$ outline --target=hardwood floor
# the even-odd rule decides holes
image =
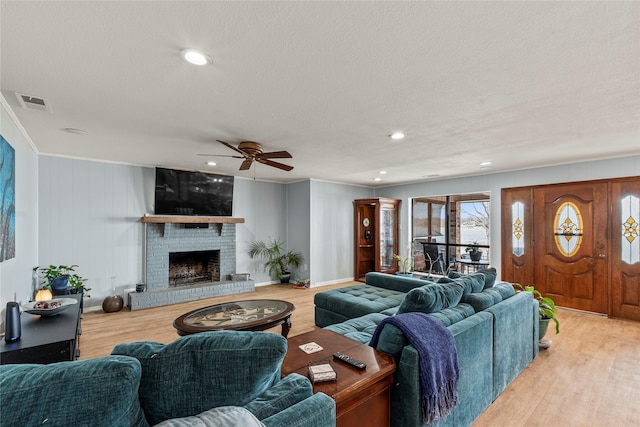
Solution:
[[[596,315],[561,309],[558,316],[561,323],[561,334],[555,335],[551,327],[547,337],[553,340],[551,348],[541,351],[539,356],[523,371],[474,423],[472,427],[519,426],[633,426],[640,425],[640,322],[609,319]],[[299,291],[286,285],[274,285],[255,288],[256,292],[240,294],[137,311],[124,310],[116,313],[88,312],[83,315],[80,345],[82,359],[108,355],[117,343],[147,340],[168,343],[179,337],[171,324],[175,318],[188,311],[216,303],[244,299],[266,298],[287,300],[295,304],[290,337],[315,329],[313,295],[318,292],[350,285],[355,282],[346,282],[339,284]],[[269,331],[280,333],[280,326]]]
[[[315,329],[313,296],[315,293],[331,289],[355,284],[360,282],[345,282],[339,284],[302,290],[293,288],[289,285],[275,285],[255,287],[257,291],[195,301],[148,309],[132,311],[128,309],[113,313],[106,313],[102,311],[84,312],[82,322],[82,334],[80,340],[81,359],[103,356],[109,355],[116,344],[120,343],[140,341],[152,341],[164,343],[169,343],[179,337],[176,330],[173,326],[174,319],[189,311],[219,303],[243,299],[276,299],[289,301],[296,307],[291,317],[292,326],[288,336],[295,336]],[[281,325],[267,331],[281,333]]]

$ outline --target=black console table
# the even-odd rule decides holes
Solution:
[[[65,298],[76,298],[78,302],[67,309],[54,316],[47,317],[25,313],[21,313],[21,337],[18,341],[10,343],[5,342],[4,338],[0,338],[0,364],[37,363],[44,364],[65,361],[72,361],[78,358],[80,352],[78,346],[79,336],[81,332],[80,328],[81,304],[82,295],[65,295]]]

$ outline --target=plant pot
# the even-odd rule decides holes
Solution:
[[[409,277],[409,278],[413,277],[413,274],[412,273],[408,273],[396,272],[395,274],[402,277]]]
[[[280,282],[281,284],[285,284],[289,283],[291,277],[291,273],[289,272],[287,272],[280,275]]]
[[[470,252],[469,254],[471,261],[480,261],[482,257],[482,251],[478,251],[476,252]]]
[[[51,281],[51,288],[54,294],[60,295],[65,294],[67,289],[69,277],[68,275],[63,275],[57,277]]]
[[[549,324],[551,320],[552,319],[539,319],[539,340],[542,340],[545,335],[546,335]]]

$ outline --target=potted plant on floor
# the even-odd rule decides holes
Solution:
[[[302,254],[292,250],[286,251],[284,243],[279,240],[274,239],[267,243],[260,241],[255,241],[250,245],[249,256],[252,258],[260,258],[264,260],[264,268],[270,275],[279,277],[281,283],[289,283],[291,274],[288,267],[299,267],[302,263],[304,259]]]
[[[542,293],[533,287],[535,286],[524,286],[515,282],[514,287],[518,293],[523,291],[532,292],[539,305],[539,341],[541,341],[545,335],[550,321],[554,321],[555,325],[556,334],[560,333],[559,322],[556,316],[557,308],[554,301],[550,297],[546,297],[541,294]]]

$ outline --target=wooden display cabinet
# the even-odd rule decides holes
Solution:
[[[369,199],[358,199],[354,201],[355,261],[355,279],[362,281],[366,273],[372,271],[388,273],[396,273],[397,265],[392,256],[399,253],[398,246],[399,223],[398,223],[400,200],[385,198],[371,198]]]

